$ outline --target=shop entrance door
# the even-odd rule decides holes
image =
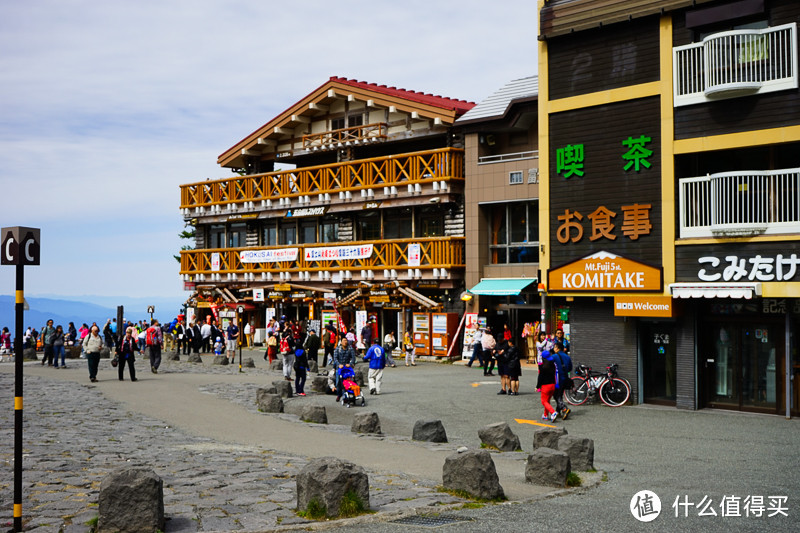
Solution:
[[[748,322],[709,325],[710,336],[701,362],[703,369],[706,406],[713,407],[775,413],[783,405],[782,396],[783,384],[782,373],[783,364],[784,326],[773,322]]]
[[[644,402],[674,406],[676,402],[676,343],[675,328],[673,324],[647,323],[643,321],[640,325],[640,353],[642,358],[643,386],[642,390]]]

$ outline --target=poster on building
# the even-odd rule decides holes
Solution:
[[[408,267],[419,267],[421,263],[421,251],[419,243],[409,243],[408,248]]]
[[[322,310],[321,315],[322,325],[322,329],[329,324],[332,324],[335,328],[338,322],[337,313],[335,310]]]
[[[356,334],[358,342],[363,346],[363,340],[361,335],[361,331],[367,322],[367,310],[356,310]]]
[[[253,301],[256,302],[261,302],[265,301],[264,298],[264,289],[262,288],[260,289],[254,289],[253,292]]]
[[[220,270],[220,256],[219,252],[212,252],[210,257],[211,269],[211,270],[216,272]]]
[[[267,308],[266,309],[266,324],[269,324],[271,319],[275,317],[276,313],[276,309],[273,307],[269,307]]]
[[[478,313],[465,313],[464,326],[465,328],[463,337],[462,354],[462,359],[468,359],[471,357],[473,350],[473,340],[475,332],[478,327]]]
[[[240,261],[243,263],[262,263],[271,262],[294,261],[297,259],[298,252],[298,248],[285,248],[283,249],[246,250],[239,253]]]

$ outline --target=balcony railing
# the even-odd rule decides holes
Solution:
[[[356,146],[362,144],[369,144],[387,139],[387,133],[388,125],[384,123],[371,124],[307,135],[303,135],[303,148],[311,151],[341,148],[348,146]]]
[[[758,30],[738,30],[722,32],[708,36],[701,42],[674,48],[673,53],[674,106],[682,106],[720,99],[798,88],[797,23],[792,23],[780,26]]]
[[[338,275],[343,279],[383,280],[417,278],[437,278],[449,278],[451,269],[461,269],[465,267],[464,253],[465,237],[427,238],[362,242],[344,242],[282,246],[189,250],[181,251],[181,274],[186,280],[203,281],[274,281],[288,279],[312,281],[330,281]],[[372,255],[362,259],[306,260],[306,250],[336,246],[356,247],[362,245],[372,245]],[[259,262],[242,262],[240,252],[260,250],[282,250],[298,248],[295,259],[281,261]],[[409,256],[417,254],[418,246],[419,261],[409,261]]]
[[[299,205],[310,205],[312,196],[322,205],[330,201],[332,195],[349,196],[354,192],[366,191],[364,196],[373,197],[375,192],[393,196],[407,186],[410,193],[418,193],[424,184],[432,183],[435,191],[447,190],[447,182],[464,179],[464,157],[462,149],[445,148],[433,150],[326,165],[309,167],[181,185],[181,208],[186,216],[212,212],[222,208],[251,210],[272,207],[277,200],[279,206],[286,207],[296,200]]]
[[[531,159],[538,159],[538,151],[526,151],[522,152],[512,153],[484,156],[478,157],[478,165],[509,162],[513,161]]]
[[[769,171],[729,172],[699,177],[681,179],[679,183],[680,237],[704,237],[741,236],[800,232],[800,168]]]

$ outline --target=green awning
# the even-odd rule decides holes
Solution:
[[[530,284],[538,282],[536,278],[507,278],[503,279],[484,279],[468,291],[473,294],[480,295],[502,296],[507,295],[517,295]]]

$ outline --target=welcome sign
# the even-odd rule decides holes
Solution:
[[[656,268],[609,252],[600,251],[548,272],[548,292],[594,292],[605,293],[609,292],[648,291],[653,292],[662,290],[662,273],[660,268]]]

